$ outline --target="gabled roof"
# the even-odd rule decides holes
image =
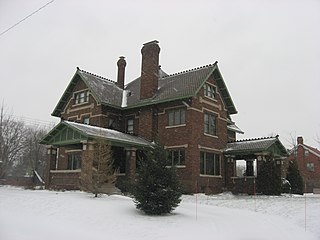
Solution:
[[[121,108],[123,90],[117,86],[115,82],[106,78],[99,76],[77,68],[77,70],[59,101],[52,114],[52,115],[60,117],[61,113],[64,109],[69,100],[74,88],[78,81],[82,80],[86,85],[91,93],[94,97],[98,104],[109,105],[117,108]]]
[[[219,70],[216,61],[216,63],[169,75],[160,69],[159,74],[158,90],[156,92],[153,98],[140,100],[140,77],[129,83],[123,90],[117,86],[115,82],[97,75],[85,71],[78,68],[72,79],[53,112],[52,115],[60,117],[61,113],[64,109],[70,97],[77,82],[81,80],[86,84],[91,93],[99,104],[110,106],[121,109],[131,108],[176,100],[196,96],[210,76],[213,75],[213,76],[217,83],[218,90],[222,97],[225,106],[229,114],[233,114],[238,113],[236,109]]]
[[[248,155],[262,153],[271,153],[275,155],[276,156],[285,156],[287,155],[287,151],[278,138],[278,136],[274,137],[264,138],[251,139],[247,140],[242,140],[234,142],[228,143],[226,149],[223,151],[227,154],[232,155],[239,155],[243,156]]]
[[[109,129],[72,122],[66,121],[62,121],[47,134],[41,142],[41,144],[45,144],[49,145],[60,146],[80,143],[86,140],[93,140],[99,138],[105,139],[107,141],[111,142],[111,145],[120,146],[126,146],[147,147],[152,145],[152,143],[140,137],[135,136],[127,134],[117,131]]]
[[[305,144],[299,144],[296,146],[301,146],[305,149],[309,151],[311,153],[315,155],[320,158],[320,150],[319,150],[316,148],[309,146]]]
[[[233,103],[224,81],[219,70],[216,61],[216,63],[169,75],[165,74],[162,70],[159,72],[160,78],[158,84],[158,89],[153,98],[150,99],[140,100],[140,84],[141,80],[140,77],[136,79],[127,85],[125,89],[129,94],[127,98],[127,108],[129,108],[146,105],[176,100],[195,96],[200,90],[204,84],[212,74],[216,80],[218,87],[218,89],[222,96],[224,103],[229,114],[233,114],[238,113]]]

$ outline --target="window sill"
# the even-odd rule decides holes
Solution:
[[[178,168],[186,168],[186,165],[177,165],[173,166],[166,166],[166,168],[173,168],[171,167]]]
[[[179,127],[184,127],[187,125],[185,124],[179,124],[181,125],[176,125],[168,126],[164,127],[167,129]]]
[[[84,105],[89,103],[89,101],[81,103],[76,103],[72,105],[72,107],[76,107]]]
[[[78,170],[50,170],[50,173],[80,173],[81,171],[81,169],[76,169]]]
[[[204,177],[217,178],[222,178],[222,176],[220,175],[212,175],[200,174],[200,177]]]
[[[218,138],[218,136],[217,135],[207,134],[209,133],[204,133],[204,135],[210,137],[214,138]]]
[[[216,98],[212,98],[208,96],[205,96],[204,94],[204,98],[215,102],[218,103],[218,100]]]

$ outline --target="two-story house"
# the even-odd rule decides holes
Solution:
[[[61,118],[61,122],[43,139],[42,143],[48,145],[48,164],[46,182],[47,187],[79,188],[79,179],[92,175],[92,155],[95,139],[102,138],[109,142],[112,146],[114,161],[116,166],[120,171],[117,184],[121,187],[121,179],[134,178],[139,159],[143,154],[143,149],[151,145],[157,137],[168,151],[169,161],[175,166],[187,192],[205,191],[210,192],[221,192],[226,186],[226,180],[227,172],[234,172],[235,163],[230,161],[226,164],[224,153],[228,142],[236,140],[236,133],[243,133],[232,120],[231,115],[238,113],[219,70],[217,62],[204,66],[169,75],[159,67],[159,58],[160,48],[157,41],[152,41],[144,44],[141,51],[142,57],[141,76],[125,85],[125,72],[126,62],[124,57],[120,57],[117,63],[118,69],[117,81],[112,81],[103,77],[87,72],[78,68],[54,110],[52,115]],[[232,169],[227,171],[227,165]]]
[[[301,136],[297,138],[297,142],[295,146],[291,149],[290,154],[286,160],[286,164],[290,161],[296,161],[300,173],[303,179],[305,185],[304,192],[320,192],[320,151],[315,148],[305,144]]]

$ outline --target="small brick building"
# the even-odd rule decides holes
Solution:
[[[48,159],[46,181],[47,187],[61,187],[70,189],[79,188],[79,179],[92,174],[92,158],[89,151],[93,151],[95,139],[102,137],[112,145],[113,155],[116,167],[120,170],[118,178],[118,183],[123,179],[134,178],[137,165],[145,147],[150,146],[157,136],[168,151],[168,157],[171,165],[175,165],[187,193],[201,191],[209,193],[217,193],[226,189],[229,176],[227,167],[234,171],[235,161],[231,161],[232,155],[225,159],[224,153],[228,143],[235,141],[237,133],[243,133],[232,120],[231,116],[237,113],[236,109],[216,62],[208,65],[172,74],[168,74],[160,68],[159,63],[160,48],[157,41],[145,43],[141,51],[142,57],[141,75],[136,79],[125,85],[125,72],[126,62],[124,57],[120,57],[117,63],[118,69],[117,81],[112,81],[103,77],[87,72],[78,68],[54,110],[52,115],[60,118],[61,122],[43,139],[42,143],[48,145]]]
[[[296,161],[297,164],[305,186],[304,192],[315,192],[320,193],[320,150],[310,146],[306,145],[303,140],[303,137],[299,136],[297,139],[296,147],[295,145],[292,150],[291,148],[290,154],[286,160],[287,165],[289,161]]]

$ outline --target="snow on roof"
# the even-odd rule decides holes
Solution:
[[[244,133],[239,127],[234,124],[229,125],[227,126],[228,130],[229,130],[239,133],[244,134]]]
[[[225,152],[241,151],[260,150],[266,149],[270,147],[271,145],[277,141],[278,141],[278,138],[276,137],[272,137],[268,138],[260,138],[256,139],[242,140],[234,142],[228,143]]]
[[[64,121],[64,123],[73,127],[87,135],[94,137],[100,137],[104,138],[108,140],[119,142],[129,143],[137,145],[148,146],[152,145],[151,144],[150,142],[140,137],[134,136],[127,134],[114,130],[98,127],[85,124],[76,123],[74,122]]]

